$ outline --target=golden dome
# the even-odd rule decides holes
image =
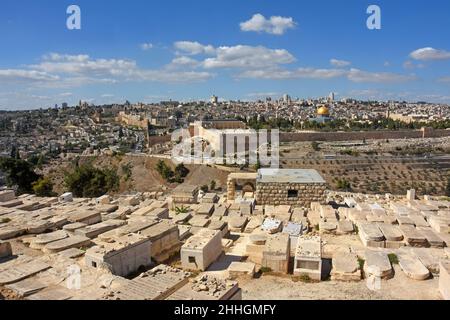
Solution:
[[[330,114],[329,108],[328,108],[324,106],[320,107],[317,111],[317,114],[320,116],[329,116]]]

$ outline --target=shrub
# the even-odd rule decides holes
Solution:
[[[261,273],[268,273],[272,272],[272,269],[268,267],[261,267],[260,270]]]
[[[175,210],[176,215],[187,213],[189,212],[189,208],[185,207],[186,206],[182,206],[180,207],[176,207]]]
[[[66,175],[65,184],[69,190],[76,197],[92,198],[101,196],[112,191],[117,191],[119,184],[119,179],[115,171],[111,169],[100,169],[96,168],[91,165],[81,165],[83,166],[76,167],[74,171]]]
[[[395,254],[388,254],[388,257],[391,264],[394,265],[394,264],[397,265],[399,263],[398,256]]]
[[[53,184],[49,178],[42,178],[32,184],[32,187],[35,194],[40,197],[51,197],[56,195],[53,191]]]

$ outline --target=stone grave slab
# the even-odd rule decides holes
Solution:
[[[319,224],[319,229],[321,233],[327,233],[331,234],[332,233],[336,233],[337,227],[337,222],[331,221],[327,221],[321,220]]]
[[[253,216],[251,217],[250,217],[248,222],[245,228],[244,232],[247,233],[251,233],[262,225],[263,221],[264,220],[262,216]]]
[[[63,251],[59,253],[59,256],[66,259],[73,259],[78,258],[84,255],[85,253],[85,252],[79,249],[75,248],[71,248]]]
[[[248,220],[247,216],[239,216],[235,215],[231,217],[230,217],[228,221],[229,228],[231,232],[236,232],[240,233],[243,232],[248,221]]]
[[[191,219],[189,220],[189,224],[194,227],[199,227],[203,228],[207,226],[210,222],[210,220],[207,215],[196,215]]]
[[[243,276],[251,279],[254,276],[256,267],[254,263],[250,262],[241,262],[233,261],[228,268],[229,279],[233,279],[232,280]]]
[[[18,237],[22,235],[26,232],[26,229],[23,227],[7,226],[9,227],[1,228],[0,231],[0,240],[7,240],[12,239]]]
[[[280,232],[282,227],[282,222],[279,220],[271,218],[266,218],[261,226],[262,230],[267,232],[270,234],[274,234]]]
[[[393,277],[393,269],[388,257],[387,253],[378,251],[370,250],[365,250],[365,263],[364,267],[366,275],[372,275],[383,279],[387,279]]]
[[[26,297],[39,291],[46,288],[48,286],[47,285],[35,279],[27,279],[11,284],[7,285],[6,288],[8,288],[21,297]]]
[[[434,274],[439,274],[439,263],[441,259],[441,255],[432,254],[430,249],[426,248],[412,248],[412,252],[429,271]]]
[[[43,248],[46,244],[60,240],[67,238],[69,236],[66,231],[62,230],[61,230],[50,233],[38,235],[30,242],[30,248],[39,250]]]
[[[403,251],[398,253],[399,264],[403,272],[410,278],[416,280],[424,280],[428,279],[430,275],[429,271],[417,257]]]
[[[418,229],[417,230],[414,226],[408,225],[401,225],[400,228],[404,235],[404,238],[407,243],[411,246],[424,247],[428,244],[427,240],[424,235],[421,234]]]
[[[386,224],[382,223],[378,224],[379,230],[380,229],[384,236],[386,240],[393,241],[402,241],[404,237],[402,231],[396,226],[390,224]]]
[[[75,248],[80,248],[85,247],[91,245],[91,239],[88,238],[83,236],[75,236],[47,244],[44,248],[43,251],[47,253],[57,253],[68,249]]]
[[[289,222],[283,227],[283,231],[281,232],[289,234],[290,237],[298,237],[302,235],[303,231],[303,227],[301,223],[300,224],[291,222]]]
[[[17,265],[1,272],[0,273],[0,285],[5,285],[17,282],[32,276],[48,269],[52,267],[44,262],[35,261],[31,261],[33,262],[29,262]]]
[[[49,301],[60,301],[69,300],[74,297],[74,292],[62,286],[54,286],[42,290],[37,293],[33,294],[26,298],[26,300]]]
[[[172,220],[175,224],[183,224],[187,222],[188,220],[192,218],[192,214],[189,212],[185,213],[181,213],[177,215],[174,216]]]
[[[352,222],[348,220],[342,220],[338,222],[337,229],[337,234],[352,234],[354,231],[354,226]]]
[[[358,257],[353,253],[346,253],[338,252],[333,255],[331,276],[333,280],[346,281],[361,281],[361,271],[359,268]]]
[[[419,231],[419,233],[425,237],[428,243],[431,247],[440,248],[441,248],[445,247],[445,243],[443,239],[439,237],[439,235],[434,232],[431,228],[420,228]]]

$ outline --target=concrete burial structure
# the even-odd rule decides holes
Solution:
[[[116,239],[113,243],[101,243],[87,250],[85,257],[85,261],[86,265],[96,268],[104,268],[108,270],[113,274],[119,276],[126,276],[139,270],[139,268],[148,267],[152,265],[151,254],[151,241],[146,237],[136,234],[130,234]]]
[[[198,199],[199,188],[198,186],[188,185],[181,185],[179,186],[173,190],[172,194],[173,204],[193,204],[197,203]]]
[[[326,182],[316,170],[288,169],[259,169],[256,181],[256,201],[258,205],[296,205],[305,207],[309,207],[312,202],[325,203],[326,199],[325,190],[326,192]]]
[[[268,268],[274,272],[285,273],[287,274],[289,270],[290,250],[290,238],[288,234],[282,233],[277,234],[268,236],[264,249],[262,253],[262,267]]]
[[[297,248],[295,256],[294,267],[294,275],[301,276],[306,275],[310,278],[314,280],[321,281],[322,265],[322,249],[321,238],[317,236],[303,236],[298,238],[297,244]]]
[[[222,253],[222,235],[221,231],[216,230],[202,229],[195,235],[188,239],[182,247],[180,252],[182,265],[183,269],[205,271]]]

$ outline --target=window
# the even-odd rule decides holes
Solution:
[[[195,257],[193,257],[189,256],[188,259],[189,264],[190,263],[194,263],[195,265],[196,261]]]
[[[96,262],[92,262],[92,267],[97,268],[97,263]]]
[[[289,190],[288,193],[288,198],[298,198],[298,190]]]

